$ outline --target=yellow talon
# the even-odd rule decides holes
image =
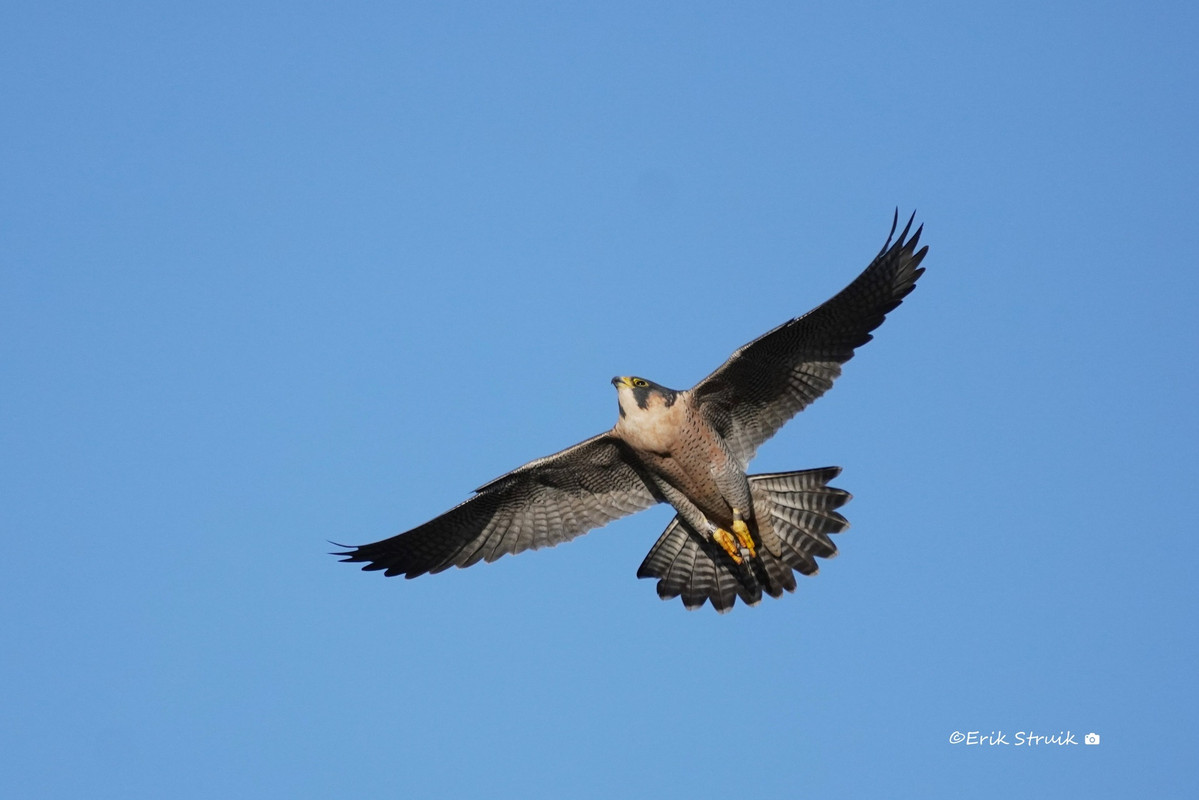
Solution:
[[[741,564],[743,561],[733,537],[729,532],[721,528],[717,528],[712,535],[714,539],[729,555],[737,564]]]
[[[734,519],[732,527],[738,541],[742,547],[746,549],[751,557],[756,557],[756,550],[752,536],[738,509],[733,509]]]

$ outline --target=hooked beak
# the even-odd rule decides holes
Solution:
[[[616,376],[611,379],[612,386],[619,388],[622,386],[631,387],[631,382],[628,376]]]

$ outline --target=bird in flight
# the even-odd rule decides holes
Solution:
[[[839,466],[751,476],[745,470],[758,449],[791,418],[830,388],[844,364],[914,287],[928,246],[917,249],[923,226],[909,236],[914,214],[896,240],[897,212],[887,241],[865,271],[832,299],[741,347],[721,366],[689,390],[674,390],[634,375],[613,378],[620,412],[614,428],[555,454],[532,461],[480,487],[470,499],[426,523],[396,536],[336,553],[343,561],[364,563],[363,569],[411,578],[564,542],[620,518],[666,501],[677,512],[638,569],[638,578],[658,578],[657,591],[662,599],[680,597],[688,610],[710,603],[719,613],[729,611],[739,597],[750,606],[796,588],[794,573],[816,574],[816,557],[829,558],[837,553],[829,535],[847,529],[848,521],[837,511],[851,496],[827,483],[840,473]]]

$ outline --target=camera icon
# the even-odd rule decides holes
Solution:
[[[1100,738],[1099,734],[1091,732],[1085,735],[1084,738],[1084,744],[1089,745],[1100,745]]]

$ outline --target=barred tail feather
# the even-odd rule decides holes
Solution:
[[[826,484],[840,473],[838,466],[819,469],[749,476],[757,523],[758,557],[750,563],[736,564],[720,547],[676,516],[661,535],[638,570],[638,578],[658,578],[657,592],[662,599],[681,597],[686,608],[695,610],[709,601],[718,612],[728,612],[739,597],[749,606],[759,603],[764,592],[775,598],[796,588],[793,570],[809,575],[817,572],[815,557],[831,558],[837,551],[828,535],[848,529],[848,521],[835,510],[852,499],[849,493]]]
[[[814,557],[833,558],[838,551],[828,535],[844,531],[850,526],[846,518],[836,511],[851,499],[851,495],[843,490],[826,485],[842,471],[838,466],[796,472],[759,475],[749,477],[761,534],[767,549],[779,556],[794,569],[804,574],[814,574],[818,570]]]
[[[689,610],[698,608],[710,600],[714,608],[722,613],[732,608],[739,595],[746,604],[756,605],[761,599],[761,588],[743,581],[734,571],[738,568],[725,553],[707,537],[699,534],[677,515],[667,527],[638,570],[638,578],[659,578],[657,590],[662,600],[681,596],[684,604]]]

